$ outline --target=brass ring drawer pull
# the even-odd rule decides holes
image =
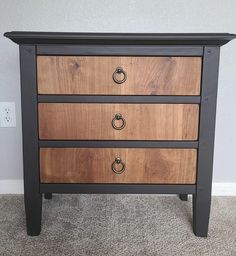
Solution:
[[[116,157],[114,162],[112,164],[112,171],[117,174],[120,174],[124,172],[125,170],[125,165],[123,161],[122,161],[120,157]],[[121,168],[117,170],[116,167],[117,165],[121,165]]]
[[[124,128],[126,124],[126,121],[125,120],[120,113],[117,113],[113,119],[112,120],[112,127],[117,130],[120,130]],[[119,120],[117,121],[121,120],[122,122],[120,126],[118,126],[116,125],[116,121]]]
[[[121,84],[125,82],[127,78],[127,74],[121,67],[117,67],[114,73],[113,74],[113,78],[114,82],[118,83],[116,84]],[[123,79],[119,79],[117,78],[117,74],[121,74],[123,75]]]

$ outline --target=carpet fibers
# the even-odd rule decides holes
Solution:
[[[0,195],[0,256],[41,256],[54,255],[59,256],[63,255],[92,256],[142,256],[146,255],[183,256],[203,256],[207,255],[222,256],[236,256],[236,197],[213,197],[208,238],[197,238],[192,232],[192,209],[190,200],[186,202],[180,201],[177,196],[141,195],[53,195],[53,200],[43,200],[42,229],[39,237],[28,237],[25,230],[23,195]]]

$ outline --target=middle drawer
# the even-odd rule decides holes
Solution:
[[[38,109],[39,113],[39,139],[64,140],[152,140],[197,140],[198,136],[198,126],[199,106],[196,104],[117,104],[95,103],[39,103]]]

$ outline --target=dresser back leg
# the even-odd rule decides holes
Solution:
[[[188,201],[188,194],[179,194],[179,198],[183,201]]]
[[[50,199],[48,200],[52,199],[52,193],[44,193],[44,198],[46,199]]]

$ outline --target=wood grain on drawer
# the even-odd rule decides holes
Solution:
[[[38,94],[93,94],[128,95],[200,95],[201,71],[201,57],[114,57],[82,56],[37,56],[37,63],[38,89]],[[120,84],[115,83],[113,79],[113,74],[118,66],[124,69],[127,75],[127,79],[124,83]],[[120,73],[120,78],[118,74],[117,79],[124,79]]]
[[[39,135],[40,139],[63,140],[73,139],[96,140],[197,140],[198,136],[198,124],[199,106],[196,104],[127,104],[69,103],[40,103],[38,108],[39,114]],[[120,130],[113,129],[112,120],[119,112],[125,120],[125,127]],[[119,127],[123,124],[123,120],[116,120],[115,125]]]
[[[136,149],[118,148],[44,148],[40,150],[40,174],[42,183],[152,183],[175,184],[194,184],[196,177],[196,165],[197,149],[148,149],[140,148]],[[112,169],[112,165],[116,157],[120,157],[125,167],[124,172],[120,174],[115,173]],[[115,170],[121,170],[121,164],[115,164]]]

